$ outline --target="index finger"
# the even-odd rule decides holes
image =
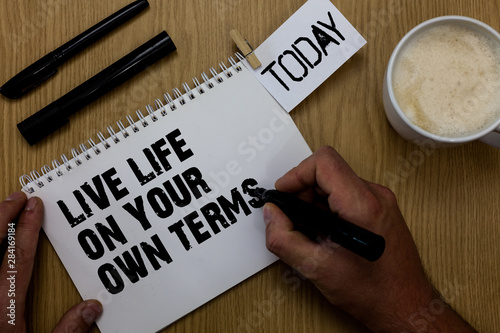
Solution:
[[[275,182],[276,187],[279,191],[298,193],[311,187],[318,186],[327,195],[336,192],[339,187],[346,187],[351,188],[359,186],[363,184],[347,163],[333,147],[326,146],[319,149],[300,163],[298,166],[292,169]]]
[[[342,217],[351,222],[361,224],[365,224],[366,220],[365,216],[377,203],[377,199],[375,195],[361,178],[359,178],[343,158],[339,155],[337,151],[331,147],[322,147],[276,181],[275,185],[276,189],[285,192],[298,193],[309,192],[309,198],[311,195],[311,191],[326,196],[330,210],[336,212]]]

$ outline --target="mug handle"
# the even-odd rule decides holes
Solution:
[[[480,138],[479,141],[480,141],[496,148],[500,149],[500,126],[493,131]]]

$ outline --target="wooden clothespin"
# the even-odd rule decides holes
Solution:
[[[254,51],[253,49],[246,39],[245,40],[237,30],[234,29],[230,31],[230,35],[236,44],[238,48],[243,54],[253,68],[255,69],[262,65],[260,61],[253,52]]]

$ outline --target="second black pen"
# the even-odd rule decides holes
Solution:
[[[33,145],[70,121],[67,118],[109,91],[165,56],[176,50],[176,46],[167,33],[164,31],[133,51],[60,98],[18,124],[17,125],[18,129],[31,146]]]

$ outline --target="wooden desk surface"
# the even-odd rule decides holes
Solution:
[[[500,31],[500,7],[497,2],[482,0],[401,0],[335,0],[334,4],[367,40],[368,44],[293,111],[292,116],[313,151],[323,145],[333,145],[361,177],[389,186],[396,193],[403,213],[420,251],[424,265],[436,286],[456,309],[481,332],[497,332],[500,325],[500,193],[500,151],[478,142],[443,150],[424,150],[401,139],[386,121],[382,101],[382,83],[385,67],[393,49],[406,32],[423,20],[442,15],[465,15],[481,20]],[[87,49],[60,68],[59,73],[34,92],[19,100],[0,99],[1,139],[0,168],[1,198],[20,188],[17,177],[52,161],[62,153],[70,155],[70,150],[109,125],[151,102],[165,92],[225,59],[236,50],[228,32],[235,27],[256,47],[303,4],[304,0],[222,0],[212,1],[172,0],[166,1],[150,0],[150,7],[134,19]],[[364,332],[364,328],[344,313],[330,306],[310,283],[298,279],[285,264],[276,263],[168,327],[165,332]],[[1,85],[26,66],[130,2],[126,0],[103,1],[99,0],[13,0],[0,2],[0,81]],[[70,124],[47,140],[33,147],[29,146],[17,131],[16,124],[59,97],[158,33],[166,29],[178,47],[178,52],[135,77],[72,117]],[[46,238],[42,234],[29,296],[30,307],[28,313],[30,332],[49,332],[69,306],[79,301],[80,297]],[[272,297],[274,291],[283,292],[283,301],[276,305]]]

